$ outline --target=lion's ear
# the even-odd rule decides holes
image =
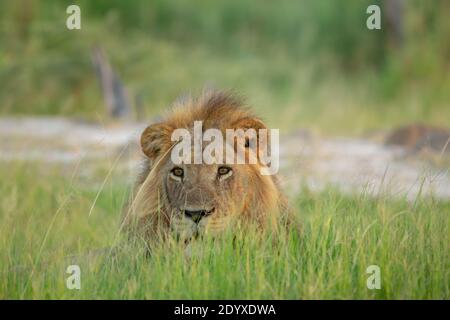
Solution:
[[[170,140],[171,130],[169,126],[163,123],[158,123],[149,126],[144,130],[141,136],[140,141],[142,150],[144,154],[148,157],[153,160],[159,156],[162,152],[170,147]]]
[[[237,129],[245,129],[243,130],[254,129],[256,132],[257,138],[259,142],[259,143],[264,143],[258,147],[263,149],[261,151],[266,151],[269,144],[270,146],[270,142],[267,135],[267,131],[265,132],[261,132],[260,130],[262,129],[267,130],[267,127],[263,121],[257,118],[253,117],[246,117],[239,120],[235,123],[234,122],[234,127]],[[266,139],[264,139],[260,140],[260,134],[264,134]],[[246,140],[246,146],[248,145]]]
[[[245,129],[243,130],[250,129],[255,129],[257,131],[261,129],[267,129],[267,127],[263,121],[257,118],[253,117],[247,117],[241,119],[235,123],[235,127],[238,128]]]

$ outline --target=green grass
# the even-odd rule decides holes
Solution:
[[[287,231],[277,235],[250,230],[230,232],[215,240],[207,239],[193,243],[189,257],[182,244],[171,242],[154,250],[151,257],[145,257],[140,246],[130,246],[118,233],[121,208],[129,189],[124,173],[115,172],[102,190],[89,216],[104,175],[101,171],[87,175],[72,175],[73,168],[53,168],[16,164],[10,167],[0,167],[1,191],[0,212],[0,298],[55,299],[91,298],[174,299],[178,298],[295,299],[338,298],[365,299],[450,299],[449,244],[450,203],[423,199],[410,203],[403,199],[369,198],[363,195],[349,197],[330,189],[318,194],[311,193],[305,190],[291,202],[297,211],[302,223],[302,233]],[[67,290],[65,269],[70,264],[79,264],[81,268],[81,290]],[[369,290],[366,286],[366,267],[377,264],[381,269],[381,290]],[[88,251],[113,246],[119,248],[116,255],[87,256]]]

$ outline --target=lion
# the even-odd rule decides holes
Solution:
[[[264,165],[259,160],[255,163],[233,164],[175,164],[170,154],[177,142],[171,138],[175,129],[184,128],[192,132],[195,121],[202,121],[203,129],[216,128],[222,132],[227,129],[268,129],[263,121],[254,115],[235,94],[213,91],[205,92],[195,99],[189,97],[176,102],[169,113],[161,122],[150,125],[143,132],[140,139],[141,148],[144,155],[143,169],[139,175],[129,204],[126,208],[123,223],[128,229],[148,240],[160,236],[174,235],[178,238],[189,240],[205,234],[218,235],[236,222],[242,225],[249,223],[255,223],[259,226],[276,223],[289,212],[287,201],[281,190],[278,175],[263,175],[261,170]],[[246,157],[257,152],[246,140],[243,146]],[[265,145],[261,144],[256,147],[267,148],[271,145],[269,140]],[[239,145],[235,145],[233,150],[237,152]],[[206,149],[206,143],[201,148]]]

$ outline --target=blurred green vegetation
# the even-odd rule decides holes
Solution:
[[[418,121],[450,127],[450,19],[450,3],[445,0],[427,1],[413,0],[404,2],[404,41],[402,46],[393,46],[389,39],[389,29],[385,21],[385,3],[378,0],[320,1],[272,1],[208,0],[151,1],[141,0],[123,1],[115,0],[79,1],[20,0],[0,2],[0,114],[50,114],[67,115],[104,121],[102,96],[90,60],[92,46],[101,45],[134,97],[138,96],[143,101],[148,117],[158,114],[176,97],[187,92],[197,93],[206,85],[235,90],[248,97],[248,101],[272,125],[288,129],[303,126],[331,133],[357,133]],[[366,28],[366,9],[369,4],[379,4],[382,9],[382,31],[371,31]],[[66,30],[66,7],[74,2],[81,7],[82,30]]]

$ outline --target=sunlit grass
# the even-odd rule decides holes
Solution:
[[[331,189],[319,194],[303,191],[298,198],[290,200],[301,220],[301,233],[289,229],[277,235],[252,229],[233,231],[213,240],[209,238],[193,242],[188,250],[182,243],[171,242],[155,247],[150,256],[144,254],[142,245],[132,245],[117,233],[120,221],[121,208],[127,196],[129,186],[119,174],[114,174],[101,193],[90,216],[90,207],[96,196],[102,177],[83,180],[79,178],[71,179],[71,169],[48,169],[40,172],[39,167],[23,164],[0,168],[2,199],[0,203],[0,298],[67,298],[134,298],[138,299],[213,298],[234,298],[238,299],[275,298],[309,299],[322,298],[390,299],[397,298],[449,298],[449,222],[450,204],[425,199],[410,203],[403,199],[369,198],[363,195],[348,197]],[[71,264],[78,264],[81,268],[81,290],[67,290],[65,269]],[[381,290],[369,290],[366,286],[366,267],[377,264],[381,269],[382,285]]]

